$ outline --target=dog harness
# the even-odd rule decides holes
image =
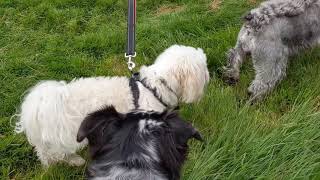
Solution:
[[[160,95],[157,93],[157,89],[155,88],[150,87],[146,82],[146,78],[142,79],[140,79],[140,75],[138,71],[136,74],[135,72],[131,78],[130,77],[129,84],[133,96],[133,100],[134,104],[136,110],[137,109],[139,108],[139,104],[138,102],[140,95],[140,93],[137,82],[141,83],[143,86],[144,87],[150,91],[154,96],[162,105],[168,109],[175,109],[179,106],[171,107],[170,106],[170,105],[164,102]],[[169,87],[164,79],[162,79],[161,82],[168,90],[177,96],[175,92]]]

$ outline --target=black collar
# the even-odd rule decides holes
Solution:
[[[137,109],[139,108],[139,104],[138,102],[140,94],[137,82],[139,82],[154,95],[154,96],[162,105],[168,109],[176,109],[176,107],[171,107],[169,104],[165,103],[161,97],[158,93],[156,88],[153,88],[149,86],[146,82],[146,78],[142,79],[141,80],[139,72],[133,74],[129,81],[129,85],[131,89],[133,95],[133,99],[135,107],[135,109]],[[162,79],[161,82],[167,89],[176,95],[176,93],[169,87],[164,79]]]

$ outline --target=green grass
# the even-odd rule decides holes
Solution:
[[[171,45],[177,43],[203,48],[208,56],[208,63],[212,78],[204,98],[199,104],[183,105],[181,114],[192,122],[205,135],[206,143],[191,142],[189,157],[183,169],[183,179],[195,180],[206,179],[320,179],[320,49],[309,50],[291,60],[288,76],[265,101],[253,106],[246,105],[246,89],[253,77],[253,70],[249,61],[244,65],[240,83],[234,87],[229,87],[222,83],[217,72],[225,62],[225,51],[234,44],[241,25],[240,16],[255,5],[246,0],[223,0],[219,9],[214,10],[210,8],[210,0],[138,0],[137,52],[139,56],[136,60],[139,65],[151,64],[158,54]],[[32,149],[23,135],[14,135],[10,118],[18,109],[25,91],[41,79],[57,79],[70,80],[76,77],[85,77],[103,75],[129,75],[123,56],[126,38],[126,0],[0,0],[0,179],[82,179],[86,167],[76,168],[61,164],[51,167],[46,171],[42,169]],[[168,13],[168,9],[174,9],[174,12]]]

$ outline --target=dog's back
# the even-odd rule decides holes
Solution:
[[[315,5],[309,7],[302,13],[298,15],[290,17],[285,16],[274,19],[270,25],[266,25],[262,30],[263,32],[257,34],[258,40],[268,39],[278,37],[279,41],[284,45],[288,47],[290,54],[296,54],[299,50],[309,48],[315,46],[319,42],[320,38],[320,6]]]
[[[271,1],[266,1],[262,3],[258,8],[253,9],[244,17],[246,26],[247,26],[256,31],[263,30],[263,27],[267,25],[273,24],[275,19],[278,19],[298,16],[304,14],[308,14],[309,17],[313,10],[320,12],[320,0],[269,0]]]
[[[279,28],[281,40],[285,45],[289,47],[289,49],[297,49],[295,50],[309,48],[313,46],[317,43],[320,38],[320,6],[311,6],[303,13],[297,16],[292,17],[288,18],[281,18],[275,20]],[[273,27],[274,29],[278,27]]]
[[[245,26],[251,30],[252,34],[257,41],[278,41],[289,48],[291,54],[295,54],[301,49],[305,49],[311,47],[320,42],[320,0],[312,0],[306,1],[298,0],[290,1],[286,0],[282,0],[278,1],[273,0],[264,2],[261,6],[257,8],[252,10],[245,18],[246,19]]]

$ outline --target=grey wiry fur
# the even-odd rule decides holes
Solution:
[[[245,18],[247,21],[247,27],[249,27],[252,29],[257,31],[265,25],[266,25],[270,24],[272,20],[276,18],[287,17],[291,17],[299,15],[304,13],[307,9],[308,8],[313,5],[318,1],[316,0],[270,0],[272,1],[267,1],[262,3],[259,7],[250,11]]]
[[[264,95],[272,90],[276,85],[280,81],[285,77],[288,60],[289,56],[297,54],[300,50],[313,47],[320,44],[320,0],[271,0],[263,3],[258,8],[251,10],[245,18],[245,22],[239,33],[236,46],[229,50],[228,64],[224,69],[224,77],[226,81],[233,84],[239,80],[240,68],[247,54],[251,54],[256,75],[248,90],[251,95],[251,101],[255,101],[261,99]]]

